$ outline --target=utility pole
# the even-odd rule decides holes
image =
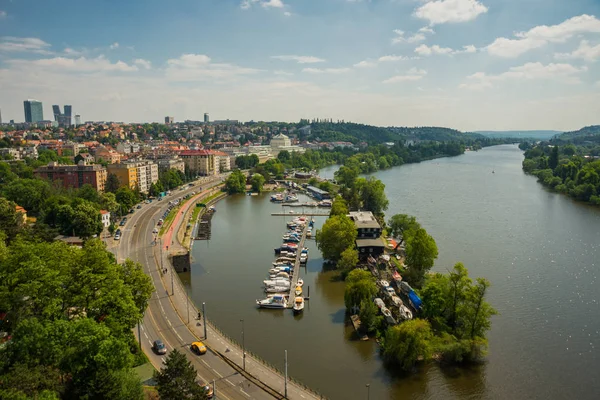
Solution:
[[[187,320],[188,326],[190,321],[189,318],[189,287],[187,287],[186,290],[186,298],[187,316]]]
[[[367,400],[371,399],[370,398],[370,384],[367,384],[365,385],[367,389]]]
[[[285,350],[285,380],[284,393],[284,397],[287,398],[288,396],[287,386],[288,378],[288,363],[287,354],[287,350]]]
[[[214,398],[218,397],[216,395],[216,380],[213,380],[213,396]]]
[[[245,372],[245,361],[246,357],[245,348],[245,343],[244,324],[244,319],[240,319],[240,321],[242,324],[242,341],[243,359],[243,369]]]
[[[203,302],[202,305],[203,322],[204,330],[204,340],[208,339],[207,338],[207,334],[206,319],[205,302]]]
[[[138,343],[139,341],[140,350],[142,349],[141,340],[141,335],[140,322],[139,320],[137,324],[138,332]]]

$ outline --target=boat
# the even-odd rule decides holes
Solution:
[[[327,208],[331,208],[332,206],[332,202],[329,200],[323,200],[318,203],[318,207]]]
[[[259,308],[279,309],[283,309],[287,308],[287,299],[282,295],[275,295],[277,296],[268,297],[262,300],[255,300]]]
[[[267,287],[265,290],[266,293],[286,293],[289,291],[289,287],[278,286],[275,286],[271,287]]]
[[[307,237],[310,238],[312,237],[312,231],[308,231],[307,233]]]
[[[302,248],[301,253],[308,254],[309,250],[307,247],[303,247],[305,248]]]
[[[383,286],[381,287],[386,288],[390,286],[388,281],[384,280],[380,280],[379,282],[380,286]]]
[[[299,296],[295,298],[295,299],[293,307],[293,312],[294,314],[298,314],[302,312],[304,308],[304,298],[300,296]]]
[[[403,302],[398,296],[394,295],[392,296],[391,297],[391,301],[398,307],[402,307],[404,305]]]
[[[295,291],[295,295],[297,296],[301,296],[302,294],[302,287],[300,286],[296,286]]]
[[[282,278],[285,279],[289,279],[290,277],[288,273],[286,272],[281,271],[276,274],[276,279]]]
[[[381,311],[385,318],[387,323],[395,325],[397,323],[395,319],[393,317],[390,310],[384,307],[385,308],[381,308]]]
[[[299,278],[297,281],[297,286],[298,286],[302,287],[304,283],[302,278]]]
[[[307,258],[304,254],[302,255],[301,255],[299,260],[301,264],[302,263],[303,264],[307,263]]]
[[[284,198],[282,194],[275,194],[270,197],[270,201],[273,202],[283,202]]]
[[[282,286],[286,286],[289,288],[291,285],[289,279],[279,278],[275,278],[277,279],[269,280],[264,280],[263,283],[265,287]]]
[[[374,301],[375,305],[379,308],[385,308],[385,304],[383,300],[380,298],[375,298]]]
[[[297,202],[299,201],[298,197],[292,194],[286,196],[284,201],[287,202]]]
[[[409,308],[404,305],[401,305],[399,308],[399,312],[400,318],[402,318],[404,320],[409,320],[413,318],[413,315]]]

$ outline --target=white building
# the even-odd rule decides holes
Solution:
[[[101,213],[102,220],[101,220],[104,227],[107,228],[110,226],[110,212],[106,210],[100,210],[100,215]]]
[[[274,136],[271,140],[270,145],[272,154],[276,157],[281,151],[286,150],[291,153],[291,152],[295,152],[304,153],[305,149],[299,146],[293,146],[289,137],[283,134],[279,134]]]

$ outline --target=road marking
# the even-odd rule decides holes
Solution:
[[[228,379],[226,379],[224,380],[232,386],[234,386],[232,382]]]
[[[143,333],[146,338],[149,339],[149,338],[146,332],[144,331]]]
[[[173,328],[171,323],[169,319],[165,318],[168,324],[171,328]]]
[[[221,378],[223,378],[223,375],[222,375],[216,370],[213,371]]]
[[[245,389],[240,388],[240,391],[245,395],[250,398],[250,395],[245,391],[243,390]]]
[[[148,338],[148,341],[151,347],[153,346],[153,344]]]

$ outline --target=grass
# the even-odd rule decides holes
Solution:
[[[180,202],[177,206],[172,209],[171,210],[165,219],[161,228],[158,235],[162,236],[170,227],[175,217],[179,211],[181,207],[182,203]]]

